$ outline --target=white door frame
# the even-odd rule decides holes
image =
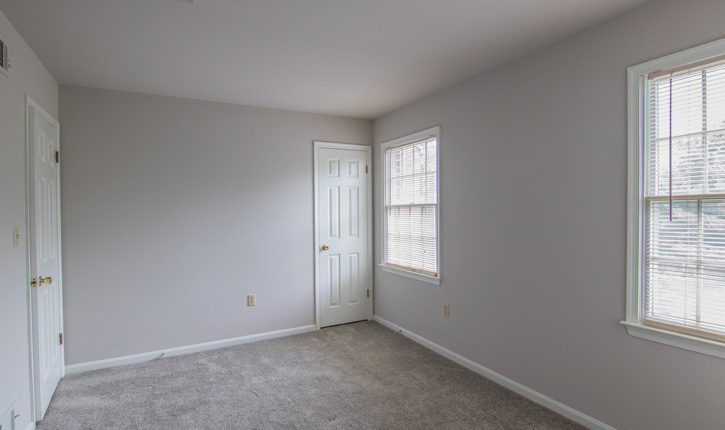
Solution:
[[[318,224],[319,218],[318,162],[320,149],[336,149],[366,151],[366,166],[368,166],[368,171],[366,175],[367,199],[367,228],[368,266],[368,284],[364,288],[369,289],[370,293],[370,298],[368,302],[367,319],[371,320],[373,316],[373,300],[374,296],[373,283],[373,260],[372,255],[373,251],[372,208],[372,147],[367,145],[338,143],[319,141],[314,141],[314,241],[314,255],[315,311],[315,323],[317,331],[321,329],[321,314],[319,275],[319,261],[320,253],[319,228]]]
[[[25,227],[26,231],[26,294],[28,321],[28,339],[30,378],[30,391],[32,400],[31,415],[33,423],[37,421],[37,417],[41,408],[40,399],[36,394],[35,384],[36,380],[35,372],[38,352],[34,350],[34,340],[33,333],[36,318],[33,309],[31,283],[33,276],[31,264],[31,241],[35,239],[30,236],[31,222],[36,221],[30,219],[31,209],[34,200],[30,193],[30,185],[34,178],[29,177],[32,171],[30,163],[35,162],[34,135],[33,124],[31,124],[28,112],[31,107],[37,112],[46,117],[56,129],[56,139],[58,150],[60,149],[60,125],[57,120],[26,94],[25,118],[26,146],[26,223]],[[61,227],[60,168],[57,168],[57,210],[59,227],[58,232],[58,278],[57,285],[59,297],[59,322],[60,332],[64,334],[63,319],[63,291]],[[65,357],[64,353],[65,341],[61,346],[61,378],[65,376]]]

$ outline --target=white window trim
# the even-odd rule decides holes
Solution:
[[[382,218],[383,224],[381,241],[383,249],[382,256],[382,260],[379,265],[383,271],[434,284],[440,286],[442,279],[442,270],[440,254],[441,254],[441,232],[440,228],[441,208],[441,176],[440,172],[441,160],[440,156],[441,152],[440,146],[441,142],[441,126],[436,126],[431,128],[408,135],[386,142],[381,145],[382,168],[383,176],[382,180],[383,184]],[[386,249],[387,225],[387,219],[385,211],[386,192],[385,187],[385,160],[387,148],[400,145],[417,140],[431,135],[436,135],[436,169],[437,177],[436,184],[437,188],[436,219],[437,243],[436,250],[437,276],[426,275],[402,269],[387,265],[385,261]]]
[[[648,74],[654,72],[673,68],[720,55],[725,54],[725,38],[628,68],[628,201],[627,224],[627,275],[626,320],[620,323],[626,326],[629,334],[633,336],[708,355],[725,358],[725,343],[644,325],[643,305],[644,295],[644,258],[642,250],[643,236],[645,230],[644,207],[644,148],[641,144],[644,140],[647,105],[645,95]]]

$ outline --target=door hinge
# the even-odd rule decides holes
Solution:
[[[56,151],[55,154],[55,159],[56,163],[59,163],[59,151]]]
[[[367,164],[366,167],[366,174],[369,173],[368,166]]]
[[[371,290],[367,289],[367,296],[369,299],[370,295],[370,291]]]
[[[63,345],[63,335],[61,332],[59,335],[59,344],[62,345]]]
[[[37,282],[36,278],[32,278],[30,283],[31,287],[35,287],[37,286]]]

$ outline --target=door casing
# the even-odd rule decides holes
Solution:
[[[60,151],[60,125],[53,117],[31,98],[26,95],[25,112],[26,154],[26,223],[25,227],[26,235],[26,294],[28,321],[28,342],[30,378],[29,382],[32,402],[31,412],[32,416],[32,422],[36,422],[42,408],[40,397],[36,393],[36,383],[37,353],[34,349],[34,332],[37,319],[34,310],[31,286],[31,281],[33,274],[31,251],[34,247],[30,244],[35,238],[31,236],[31,223],[35,222],[31,217],[31,206],[35,196],[31,194],[31,181],[35,180],[30,176],[33,171],[30,164],[35,162],[34,135],[33,125],[30,121],[29,111],[31,107],[35,112],[44,116],[56,129],[56,150]],[[57,168],[57,185],[56,196],[58,220],[57,238],[58,248],[58,276],[57,285],[59,298],[58,302],[59,324],[60,333],[64,333],[63,320],[63,292],[61,223],[60,168]],[[60,345],[61,351],[61,378],[65,376],[65,357],[64,352],[65,341]]]
[[[373,258],[372,203],[372,147],[365,145],[314,141],[313,173],[314,179],[314,249],[313,256],[314,254],[315,314],[315,323],[317,331],[321,329],[321,314],[319,271],[319,265],[321,244],[319,238],[319,182],[318,178],[319,172],[318,164],[319,158],[319,150],[324,148],[362,151],[366,151],[366,163],[368,170],[366,175],[367,199],[367,248],[369,267],[368,285],[363,287],[370,290],[370,298],[368,302],[367,319],[370,320],[373,318],[373,304],[374,300],[373,279]]]

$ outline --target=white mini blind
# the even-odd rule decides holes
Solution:
[[[721,62],[706,64],[701,62],[692,68],[679,68],[669,73],[665,71],[650,75],[647,99],[645,182],[645,291],[644,322],[719,340],[725,340],[725,64]]]
[[[386,218],[385,247],[385,264],[407,270],[432,276],[438,276],[437,257],[437,217],[438,205],[437,182],[437,137],[434,135],[401,145],[387,148],[385,154],[385,214]]]

